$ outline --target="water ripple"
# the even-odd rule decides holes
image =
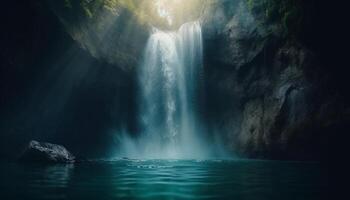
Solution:
[[[104,161],[100,160],[73,165],[42,166],[36,165],[0,164],[0,174],[2,178],[0,182],[1,194],[2,199],[113,199],[257,199],[261,200],[286,199],[322,199],[327,189],[327,178],[319,164],[315,163],[295,163],[250,161],[204,160],[145,160],[124,160]]]

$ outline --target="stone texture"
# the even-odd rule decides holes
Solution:
[[[31,140],[21,156],[20,157],[20,161],[29,162],[35,162],[54,163],[72,163],[75,161],[75,157],[64,147],[60,145],[54,144],[35,141],[33,140],[32,142]]]
[[[330,82],[325,76],[316,54],[307,47],[294,35],[287,35],[285,25],[278,20],[268,20],[265,16],[265,9],[256,0],[255,10],[251,9],[246,1],[238,0],[234,2],[223,1],[208,9],[203,18],[204,35],[206,47],[205,68],[208,94],[209,114],[213,116],[213,120],[220,122],[220,128],[227,139],[227,145],[234,151],[239,152],[244,156],[259,158],[286,159],[319,159],[324,156],[328,134],[325,130],[329,130],[345,118],[348,109],[342,110],[333,102],[338,102],[340,107],[346,107],[340,96],[334,95],[335,91],[325,90]],[[338,112],[340,116],[336,119],[331,117],[333,112]],[[333,121],[325,125],[324,121]]]

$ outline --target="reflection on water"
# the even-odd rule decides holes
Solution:
[[[321,199],[326,197],[327,187],[326,176],[318,163],[302,163],[255,161],[228,161],[214,160],[210,161],[188,160],[150,160],[146,161],[136,160],[118,160],[116,161],[99,161],[83,163],[72,165],[55,165],[51,166],[31,165],[22,165],[10,163],[0,163],[0,199],[133,199],[257,199],[261,200],[268,199]]]

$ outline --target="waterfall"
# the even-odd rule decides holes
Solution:
[[[140,70],[140,87],[141,91],[140,96],[140,121],[144,138],[140,145],[144,145],[144,153],[147,155],[153,155],[159,157],[181,157],[185,156],[187,149],[191,148],[191,155],[196,151],[197,144],[200,139],[196,139],[199,122],[197,118],[196,108],[198,84],[202,65],[202,36],[201,27],[199,22],[190,22],[182,25],[178,31],[174,32],[168,32],[156,29],[150,37],[145,51],[144,60]]]

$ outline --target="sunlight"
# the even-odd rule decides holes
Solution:
[[[169,25],[172,25],[173,21],[173,20],[168,7],[167,6],[166,1],[162,0],[155,0],[155,5],[157,9],[157,12],[159,16],[166,19]]]
[[[155,11],[157,15],[149,22],[152,24],[160,24],[160,26],[164,26],[165,23],[169,27],[176,28],[189,21],[198,20],[198,14],[205,3],[205,1],[191,0],[154,0],[151,4],[151,10]]]

